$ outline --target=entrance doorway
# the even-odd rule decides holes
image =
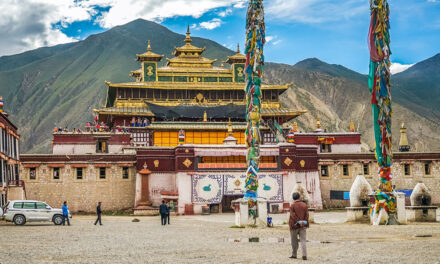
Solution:
[[[231,206],[232,204],[230,203],[234,200],[241,198],[243,198],[244,195],[224,195],[221,203],[222,207],[222,212],[234,212],[234,211]]]

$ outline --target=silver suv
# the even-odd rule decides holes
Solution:
[[[45,203],[40,201],[26,200],[12,200],[7,203],[3,209],[0,209],[0,216],[3,216],[6,221],[13,222],[17,225],[23,225],[27,222],[33,222],[52,221],[56,225],[61,225],[63,221],[62,209],[58,209],[50,207],[49,205]],[[71,216],[69,211],[69,213],[69,219]]]

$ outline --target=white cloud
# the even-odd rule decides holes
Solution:
[[[232,9],[228,8],[223,11],[219,12],[219,16],[221,17],[225,17],[231,14],[232,14]]]
[[[306,0],[308,1],[300,0],[271,0],[266,5],[266,11],[269,17],[275,19],[279,19],[287,21],[295,21],[305,23],[320,23],[332,21],[340,21],[355,16],[368,9],[368,1],[362,0]]]
[[[166,18],[177,16],[191,16],[197,18],[207,12],[221,8],[227,8],[218,14],[226,16],[232,12],[231,8],[243,8],[246,0],[0,0],[0,56],[13,54],[40,47],[75,41],[75,39],[68,37],[60,30],[73,22],[91,20],[93,16],[97,14],[96,7],[108,7],[109,11],[102,14],[97,21],[103,27],[108,28],[130,22],[138,18],[157,21],[161,21]],[[212,29],[221,25],[222,20],[216,19],[199,24],[204,28]],[[60,25],[54,28],[55,24]]]
[[[404,71],[413,66],[415,64],[408,64],[406,65],[398,63],[392,63],[390,67],[390,70],[391,74],[396,74]]]
[[[283,41],[280,39],[278,39],[278,36],[266,36],[265,39],[266,39],[266,43],[271,43],[273,45],[277,45]]]
[[[203,28],[210,30],[214,29],[221,26],[222,22],[223,24],[222,20],[218,19],[219,18],[215,18],[210,21],[200,23],[200,27]]]

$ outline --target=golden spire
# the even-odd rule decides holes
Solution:
[[[184,41],[187,43],[188,46],[192,41],[192,40],[190,36],[191,32],[190,34],[190,28],[188,24],[187,28],[186,37]]]
[[[293,126],[292,128],[294,132],[297,132],[298,130],[297,123],[298,122],[294,121]]]
[[[228,127],[228,134],[229,136],[233,136],[232,124],[231,123],[231,118],[229,118]]]
[[[407,135],[406,136],[407,129],[406,129],[404,124],[402,121],[400,132],[401,134],[399,144],[399,151],[404,152],[411,150],[408,142]]]
[[[350,124],[350,132],[355,132],[355,126],[353,121],[351,121]]]
[[[151,52],[151,49],[150,40],[148,40],[147,51]]]
[[[206,111],[204,111],[203,118],[203,122],[207,122],[208,120],[207,119],[207,115]]]
[[[318,117],[316,123],[316,129],[321,129],[320,117]]]
[[[239,43],[237,43],[237,54],[240,54],[240,50]]]

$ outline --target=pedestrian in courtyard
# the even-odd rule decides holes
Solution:
[[[290,258],[297,259],[298,243],[298,239],[301,244],[302,252],[302,256],[303,260],[307,260],[306,241],[306,230],[309,226],[309,221],[308,206],[304,202],[300,200],[300,194],[297,192],[295,192],[291,195],[294,201],[290,208],[290,213],[289,224],[291,236],[292,254]]]
[[[159,208],[159,212],[161,216],[161,223],[162,225],[166,225],[167,215],[168,210],[164,200],[162,200],[162,203]]]
[[[66,219],[67,221],[68,226],[70,226],[69,216],[69,212],[68,208],[67,203],[65,200],[62,207],[63,219],[62,224],[64,227]]]
[[[167,220],[169,226],[170,223],[170,207],[169,202],[166,203],[167,209]]]
[[[100,225],[102,225],[101,218],[101,212],[102,214],[101,205],[103,203],[99,202],[98,201],[98,205],[96,210],[97,212],[97,218],[94,224],[95,225],[99,222]]]

